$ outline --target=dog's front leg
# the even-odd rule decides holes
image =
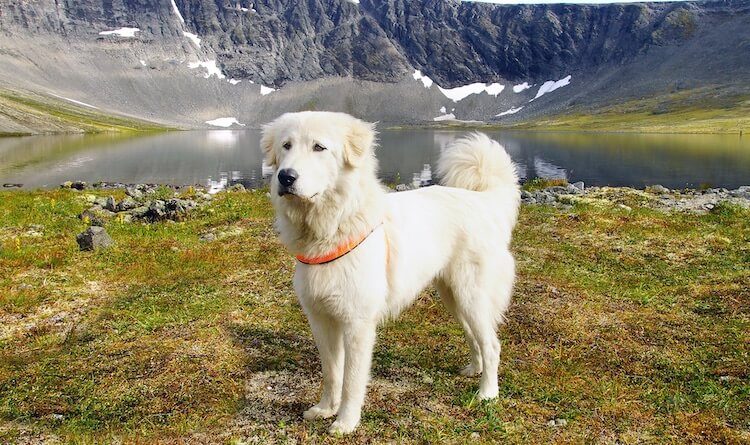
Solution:
[[[342,400],[337,419],[330,427],[329,432],[335,434],[344,434],[352,432],[360,421],[362,407],[365,397],[370,370],[373,350],[376,334],[376,322],[369,320],[356,320],[343,325],[344,348],[345,354]]]
[[[307,420],[332,417],[338,410],[341,399],[343,372],[344,368],[344,354],[341,324],[331,317],[314,312],[310,312],[307,317],[315,339],[321,360],[323,383],[323,387],[320,402],[303,413],[303,417]]]

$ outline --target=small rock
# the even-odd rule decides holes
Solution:
[[[654,194],[661,194],[670,193],[670,190],[662,185],[657,184],[655,185],[647,186],[646,191],[650,192]]]
[[[423,383],[428,384],[432,384],[434,383],[434,379],[432,377],[425,375],[422,380]]]
[[[136,187],[128,186],[130,187],[126,187],[125,192],[128,196],[136,200],[139,200],[143,198],[143,192],[137,188]]]
[[[478,440],[480,438],[480,434],[477,432],[472,432],[470,435],[471,439],[474,440]]]
[[[115,215],[114,213],[104,209],[98,205],[94,205],[80,214],[79,218],[84,221],[88,221],[92,225],[99,226],[103,226],[108,219]]]
[[[200,237],[200,240],[206,242],[208,242],[215,241],[217,238],[216,234],[212,233],[213,232],[209,232],[204,234],[203,233]]]
[[[721,376],[719,377],[719,381],[725,383],[729,382],[731,380],[730,376],[728,376],[724,375],[726,376]]]
[[[239,183],[237,183],[228,188],[228,191],[233,192],[242,192],[246,191],[246,189],[243,184]]]
[[[86,182],[82,181],[74,181],[73,183],[72,181],[71,188],[73,189],[81,191],[81,190],[85,190],[87,187],[88,186]]]
[[[55,413],[50,416],[55,420],[60,421],[64,419],[64,415]]]
[[[633,211],[632,210],[632,208],[628,206],[623,204],[619,204],[618,207],[623,210],[627,212]]]
[[[137,202],[131,197],[127,196],[117,205],[117,209],[119,212],[128,211],[136,208],[139,206]]]
[[[150,202],[147,213],[146,217],[152,221],[158,221],[164,219],[166,212],[165,202],[161,200],[155,200]]]
[[[573,187],[582,192],[585,190],[585,185],[583,181],[578,181],[570,185]]]
[[[117,203],[114,197],[110,196],[106,198],[106,202],[104,206],[103,205],[104,209],[108,210],[112,212],[116,212],[117,210]]]
[[[68,189],[72,188],[73,182],[71,181],[64,181],[60,186],[60,188],[63,188]]]
[[[99,206],[102,208],[104,208],[107,204],[107,198],[105,197],[96,197],[94,201],[94,204]]]
[[[93,226],[80,234],[76,238],[77,242],[81,250],[87,251],[91,251],[104,248],[108,248],[114,244],[114,242],[103,227]]]
[[[406,191],[410,188],[405,184],[398,184],[397,186],[396,184],[395,190],[398,192]]]
[[[132,217],[138,219],[144,218],[148,213],[149,211],[149,207],[145,206],[139,206],[129,212]]]
[[[549,427],[563,427],[567,425],[567,419],[557,418],[549,421],[545,424]]]
[[[33,289],[33,286],[29,284],[25,283],[23,283],[18,286],[18,288],[21,290],[26,290]]]
[[[4,183],[3,186],[5,188],[21,188],[23,185],[24,184],[16,183]]]

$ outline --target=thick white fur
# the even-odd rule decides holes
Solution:
[[[333,433],[351,433],[359,422],[367,386],[377,325],[408,307],[425,287],[434,283],[445,305],[463,327],[472,358],[461,374],[469,376],[481,374],[478,398],[491,399],[498,395],[497,371],[501,347],[495,331],[509,305],[515,276],[514,262],[509,246],[520,200],[517,177],[512,161],[500,145],[479,132],[454,142],[442,155],[437,169],[444,185],[397,193],[387,193],[377,179],[373,126],[343,113],[304,112],[286,114],[264,127],[261,145],[268,163],[278,169],[293,168],[300,174],[293,195],[278,196],[279,183],[275,173],[270,183],[281,240],[292,254],[314,256],[327,253],[346,241],[367,233],[382,222],[381,226],[350,253],[326,265],[296,264],[294,287],[312,330],[322,360],[323,388],[320,402],[303,413],[306,419],[338,417],[329,429]],[[326,150],[313,151],[315,143],[325,146]],[[283,148],[288,141],[292,149]]]

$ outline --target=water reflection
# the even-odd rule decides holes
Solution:
[[[250,188],[262,185],[272,171],[263,161],[259,146],[259,132],[252,130],[215,130],[217,131],[176,132],[150,136],[105,135],[91,136],[47,136],[16,138],[0,138],[0,183],[21,183],[28,187],[55,187],[66,180],[101,181],[131,183],[162,183],[203,185],[214,192],[238,183]],[[629,185],[639,187],[659,183],[669,187],[694,187],[704,184],[733,188],[750,183],[750,139],[734,136],[594,134],[566,134],[519,132],[494,132],[489,135],[501,142],[517,164],[521,178],[547,177],[582,180],[591,185]],[[433,168],[442,150],[465,132],[424,130],[393,131],[380,131],[377,153],[380,164],[380,175],[387,182],[424,186],[434,182]]]

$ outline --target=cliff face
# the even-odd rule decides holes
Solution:
[[[375,121],[394,123],[421,123],[441,119],[516,121],[570,112],[590,113],[623,101],[668,95],[679,98],[683,106],[699,106],[707,99],[736,103],[750,95],[750,0],[592,5],[500,5],[451,0],[241,0],[0,0],[0,88],[61,96],[112,111],[176,126],[197,127],[219,117],[233,116],[246,125],[262,123],[288,110],[323,109],[348,112]],[[456,96],[444,90],[474,83],[496,83],[493,87]],[[442,89],[411,77],[418,69]],[[0,112],[0,127],[17,128],[10,117]],[[122,27],[139,29],[134,35],[111,35]],[[659,104],[656,113],[671,109],[671,105]]]
[[[4,30],[14,29],[32,33],[49,32],[69,36],[84,34],[97,26],[133,26],[148,32],[156,39],[178,35],[181,28],[198,35],[230,77],[248,79],[269,85],[280,86],[290,81],[304,81],[333,76],[347,76],[380,82],[397,82],[416,68],[446,88],[477,81],[532,81],[561,78],[569,73],[595,69],[606,65],[626,63],[656,47],[682,44],[694,38],[702,23],[727,14],[748,14],[749,2],[669,3],[590,5],[519,5],[505,6],[453,0],[363,0],[358,4],[348,0],[173,0],[136,0],[1,0],[0,24]],[[184,20],[182,24],[174,5]]]

